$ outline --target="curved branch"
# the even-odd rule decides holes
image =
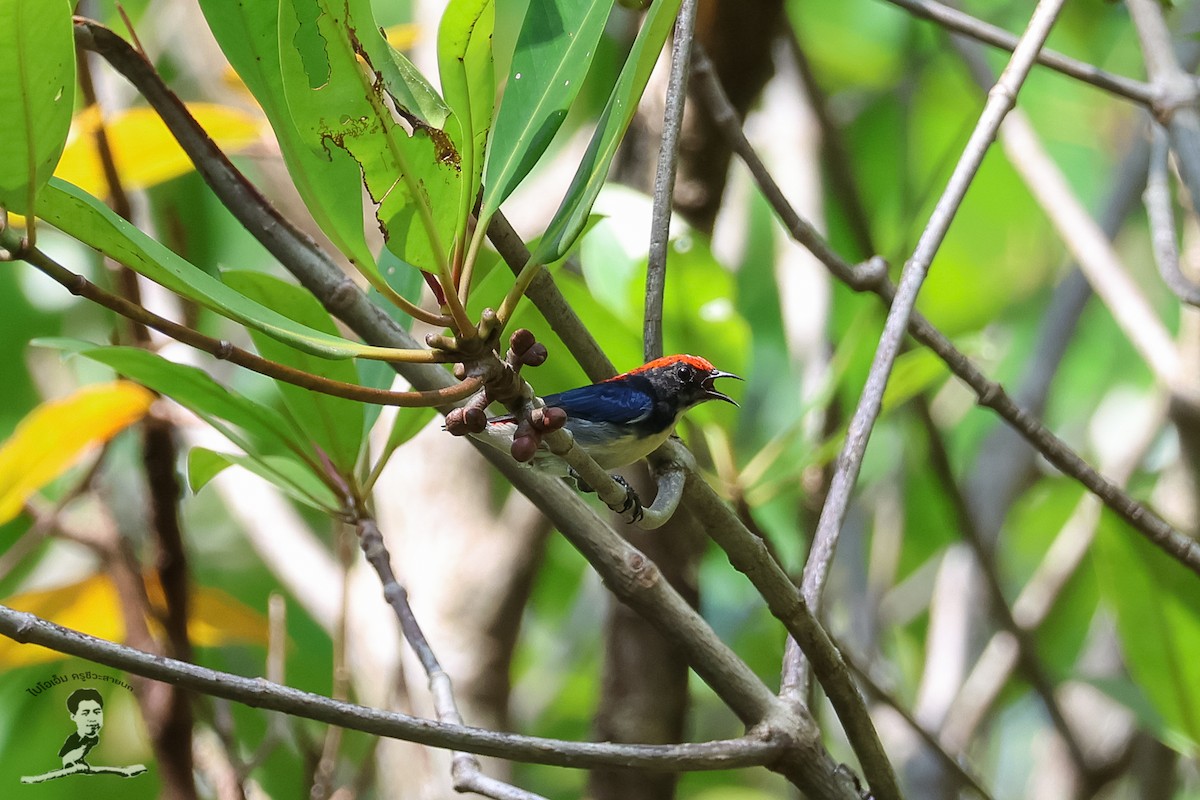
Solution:
[[[705,743],[670,745],[635,745],[565,741],[449,724],[339,701],[256,678],[248,678],[158,656],[65,628],[26,612],[0,605],[0,634],[21,643],[34,644],[148,678],[185,687],[253,707],[266,709],[390,738],[526,762],[573,768],[617,766],[696,771],[765,765],[774,762],[786,748],[786,742],[754,736]]]
[[[299,370],[264,358],[237,347],[226,341],[212,338],[153,313],[143,307],[108,292],[55,262],[38,248],[17,250],[12,255],[29,263],[76,295],[81,296],[132,320],[221,359],[274,379],[321,393],[367,403],[405,407],[432,407],[448,405],[464,399],[477,392],[482,385],[481,379],[469,377],[454,386],[440,390],[399,392],[373,388],[326,378]]]

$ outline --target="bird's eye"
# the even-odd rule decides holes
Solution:
[[[690,365],[686,363],[679,363],[676,367],[676,372],[679,378],[686,382],[692,380],[695,375],[695,369]]]

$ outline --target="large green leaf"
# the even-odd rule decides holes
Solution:
[[[77,239],[161,285],[222,315],[265,333],[302,351],[330,359],[361,358],[386,359],[391,351],[387,348],[366,345],[310,328],[242,295],[181,257],[114,213],[98,200],[72,185],[52,178],[39,196],[37,208],[39,216]]]
[[[562,123],[594,59],[600,37],[612,8],[613,0],[530,0],[519,34],[501,104],[491,135],[491,144],[488,148],[481,218],[489,219],[543,154]]]
[[[351,476],[363,441],[363,404],[354,401],[321,393],[283,382],[276,382],[277,387],[300,430],[325,453],[344,476]],[[303,289],[261,272],[225,272],[224,281],[244,295],[272,308],[310,328],[335,333],[336,328],[330,315],[312,295]],[[305,354],[252,329],[251,335],[260,354],[264,357],[307,372],[345,383],[356,383],[359,376],[354,363],[347,361],[332,361]]]
[[[389,95],[381,75],[382,66],[395,64],[392,55],[375,25],[368,0],[281,0],[279,36],[285,98],[295,123],[308,146],[317,152],[347,151],[360,166],[364,184],[377,205],[376,216],[387,247],[411,265],[435,272],[446,266],[456,233],[456,216],[443,210],[457,208],[461,183],[460,156],[453,143],[454,136],[424,123],[414,114],[407,118],[413,129],[411,134],[394,117]]]
[[[495,85],[491,46],[495,20],[495,7],[492,0],[451,0],[443,15],[438,34],[438,52],[439,70],[445,99],[458,121],[459,138],[456,142],[461,158],[462,175],[455,230],[462,231],[477,196],[482,175],[485,148],[494,105]]]
[[[1193,755],[1200,746],[1200,586],[1193,574],[1105,512],[1102,519],[1095,556],[1104,597],[1116,613],[1118,631],[1128,671],[1163,720],[1165,728],[1158,732],[1165,742]]]
[[[292,180],[314,219],[332,242],[366,274],[373,276],[378,274],[374,259],[366,243],[363,224],[361,178],[358,164],[344,152],[336,149],[316,152],[302,140],[286,104],[279,44],[279,4],[268,0],[200,0],[200,4],[211,29],[228,60],[258,101],[273,128]]]
[[[605,181],[618,146],[635,112],[650,75],[674,23],[681,0],[657,0],[649,10],[599,121],[596,131],[561,204],[532,257],[535,263],[544,264],[552,262],[563,256],[583,230],[594,202]]]
[[[74,102],[75,80],[75,58],[71,4],[63,0],[0,0],[0,110],[0,141],[3,145],[3,156],[0,160],[0,207],[26,215],[35,204],[36,195],[54,171],[66,142]]]

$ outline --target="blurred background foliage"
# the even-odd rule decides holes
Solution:
[[[716,486],[737,498],[792,572],[800,570],[820,499],[816,491],[867,373],[884,314],[877,301],[810,275],[818,347],[802,361],[789,343],[778,280],[779,253],[794,248],[737,165],[712,238],[680,221],[673,225],[665,311],[666,351],[697,353],[748,380],[735,391],[742,409],[702,407],[680,427]],[[988,435],[998,426],[927,352],[911,350],[898,363],[885,413],[873,436],[826,602],[831,628],[911,708],[927,671],[930,612],[939,566],[959,537],[955,514],[910,401],[925,394],[959,477],[986,475]],[[786,12],[845,142],[877,251],[898,267],[908,257],[985,101],[940,29],[884,2],[787,0]],[[1194,759],[1200,736],[1200,598],[1193,579],[1104,513],[1098,542],[1038,635],[1039,653],[1054,680],[1093,686],[1136,718],[1137,726],[1185,758],[1170,798],[1200,797]],[[1005,386],[1018,386],[1069,256],[999,147],[990,152],[936,259],[920,301],[920,310]],[[199,663],[244,674],[264,673],[268,597],[278,592],[287,599],[286,681],[321,694],[333,690],[331,636],[251,547],[217,493],[201,490],[182,505],[198,601],[195,624],[212,630],[195,638]],[[511,666],[510,729],[543,736],[588,739],[598,696],[605,606],[600,582],[562,538],[550,536],[537,570]],[[98,74],[108,130],[143,227],[203,269],[282,271],[210,193],[128,85]],[[191,2],[132,0],[122,3],[158,68],[234,161],[293,218],[301,214],[263,116],[210,41]],[[101,365],[29,344],[47,336],[109,342],[114,322],[107,312],[71,296],[20,263],[1,268],[0,432],[6,436],[38,403],[110,376]],[[620,370],[639,364],[650,198],[615,183],[605,188],[582,242],[553,271],[561,290]],[[1044,411],[1047,424],[1094,464],[1156,404],[1153,378],[1101,305],[1082,315]],[[1117,164],[1145,127],[1138,107],[1043,68],[1034,68],[1019,102],[1076,193],[1097,213]],[[41,538],[18,558],[8,556],[34,523],[25,512],[0,526],[0,594],[19,609],[59,605],[55,620],[120,641],[115,603],[87,549],[63,536]],[[0,648],[0,784],[9,787],[63,734],[62,698],[26,692],[37,681],[87,665],[31,658],[24,648]],[[1032,782],[1050,731],[1037,699],[1021,680],[1012,680],[967,753],[996,798],[1038,796]],[[704,616],[769,685],[776,686],[783,635],[755,593],[719,552],[709,551],[698,568]],[[995,555],[1005,591],[1015,600],[1083,493],[1043,464],[1005,520]],[[1142,75],[1141,57],[1124,5],[1088,0],[1067,5],[1048,46],[1120,74]],[[113,524],[138,547],[145,535],[145,492],[131,433],[109,444],[91,497],[71,508],[83,525]],[[578,136],[594,123],[630,42],[633,16],[611,22],[579,100],[550,153],[526,183],[557,197]],[[294,720],[251,776],[268,797],[296,797],[306,793],[323,729]],[[1180,520],[1178,446],[1169,428],[1159,435],[1132,480],[1133,494],[1158,501],[1170,518]],[[749,800],[782,796],[783,783],[763,769],[685,775],[677,793],[701,800]],[[1145,222],[1138,210],[1116,242],[1171,331],[1180,331],[1178,303],[1152,273]],[[528,302],[515,319],[549,346],[551,360],[527,376],[541,394],[577,385],[586,378]],[[738,736],[739,724],[702,683],[693,679],[688,740]],[[236,745],[252,753],[273,723],[257,710],[198,702],[201,725],[230,712]],[[514,782],[553,798],[584,792],[582,772],[515,764]],[[108,713],[104,746],[141,761],[136,704],[116,702]],[[347,732],[337,775],[371,795],[371,737]],[[866,258],[841,205],[825,190],[817,210],[835,247],[849,258]],[[402,48],[431,37],[407,2],[376,1],[376,11]],[[96,168],[84,148],[94,111],[81,108],[60,173],[85,186]],[[45,228],[42,246],[74,269],[102,282],[107,270],[95,254]],[[485,253],[472,296],[472,310],[498,303],[512,278]],[[1029,3],[972,0],[965,10],[1014,32],[1026,23]],[[268,382],[224,365],[207,365],[224,382],[278,407]],[[497,19],[496,73],[505,75],[521,9]],[[526,234],[536,233],[539,211],[527,187],[505,205]],[[41,490],[39,502],[52,503],[90,468],[92,455]],[[221,318],[187,305],[181,309],[201,331],[236,338]],[[330,552],[336,550],[334,527],[317,513],[296,508]],[[112,1],[84,2],[82,12],[124,31]],[[1116,632],[1121,661],[1096,667],[1095,651]],[[1136,776],[1125,776],[1105,797],[1140,797]],[[154,795],[147,780],[121,783],[124,798]],[[76,796],[67,781],[39,787],[44,798]],[[853,761],[839,733],[826,736],[836,758]],[[762,103],[753,118],[796,111]],[[803,108],[790,66],[779,74]],[[787,151],[794,142],[772,141],[768,153]],[[999,71],[1006,55],[989,51],[989,62]],[[819,185],[821,164],[803,164]]]

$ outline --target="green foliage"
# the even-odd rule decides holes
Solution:
[[[548,226],[532,256],[534,263],[546,264],[557,260],[566,254],[584,228],[594,202],[604,183],[619,143],[632,119],[653,67],[672,28],[681,0],[657,0],[648,11],[599,121],[596,130],[554,218]]]
[[[36,196],[54,171],[66,141],[74,101],[75,85],[75,53],[71,17],[71,4],[62,0],[0,0],[0,110],[0,140],[5,146],[4,158],[0,158],[0,207],[16,213],[26,214],[35,207]]]
[[[489,219],[544,153],[563,122],[594,59],[599,39],[612,7],[612,0],[590,0],[586,2],[571,0],[530,0],[519,35],[501,105],[491,133],[493,145],[488,148],[485,186],[480,215],[482,219]]]

